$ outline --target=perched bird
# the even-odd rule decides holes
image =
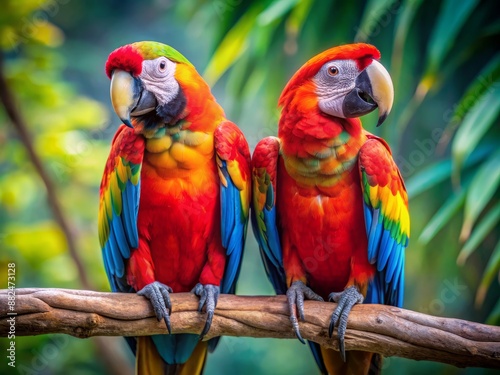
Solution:
[[[327,299],[339,303],[331,317],[330,336],[337,325],[340,353],[308,342],[322,373],[337,374],[361,374],[376,371],[381,359],[372,353],[350,351],[345,354],[344,339],[348,315],[354,304],[363,302],[401,306],[403,302],[405,249],[409,239],[409,217],[407,195],[403,180],[386,142],[364,130],[358,117],[379,108],[379,126],[389,113],[393,102],[393,87],[388,71],[377,61],[381,55],[375,47],[364,43],[332,47],[309,60],[295,73],[282,92],[279,103],[282,108],[277,137],[268,137],[258,142],[252,158],[253,206],[252,223],[267,273],[277,293],[287,295],[293,327],[297,336],[302,342],[297,317],[304,319],[304,299],[320,300]]]
[[[173,292],[193,292],[200,297],[199,310],[205,307],[207,318],[202,334],[166,334],[127,340],[136,354],[136,369],[139,374],[200,374],[203,368],[207,353],[207,342],[200,341],[210,328],[219,293],[234,293],[241,262],[248,220],[251,189],[250,154],[247,142],[238,127],[226,119],[223,110],[213,97],[208,86],[189,61],[172,47],[156,42],[137,42],[117,49],[110,54],[105,69],[111,81],[110,91],[113,108],[123,123],[116,131],[101,183],[98,226],[106,273],[114,292],[135,292],[149,299],[159,321],[163,319],[171,333],[170,314],[172,307],[169,294]],[[218,342],[216,337],[208,345],[211,349]]]

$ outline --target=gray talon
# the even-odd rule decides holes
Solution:
[[[166,285],[156,281],[152,283],[145,286],[144,288],[137,292],[138,295],[146,297],[152,305],[156,316],[159,321],[164,320],[168,331],[171,335],[171,330],[170,315],[172,308],[169,293],[173,292],[172,288]]]
[[[207,314],[207,318],[206,323],[200,335],[200,341],[207,334],[210,329],[212,322],[215,310],[218,300],[220,292],[219,286],[209,284],[205,285],[199,283],[193,288],[192,292],[196,295],[200,297],[198,311],[201,312],[204,306]]]
[[[301,281],[294,281],[286,293],[290,314],[290,319],[295,333],[297,337],[301,343],[306,344],[300,333],[298,321],[297,316],[297,311],[300,318],[303,322],[305,320],[304,311],[304,300],[306,299],[319,301],[323,301],[323,298],[317,294],[308,287]]]
[[[329,301],[336,302],[338,304],[331,317],[329,328],[329,336],[332,337],[334,327],[338,324],[338,332],[337,336],[339,341],[339,350],[344,362],[346,361],[345,348],[345,332],[346,332],[348,316],[352,308],[355,304],[362,303],[364,299],[363,295],[361,294],[356,286],[347,287],[343,292],[333,293],[329,294]]]

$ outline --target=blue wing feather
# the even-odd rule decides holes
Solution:
[[[359,164],[364,200],[364,215],[368,244],[368,259],[371,264],[375,264],[377,272],[369,285],[365,302],[402,306],[404,290],[404,262],[405,256],[404,252],[408,242],[408,237],[402,231],[400,225],[402,216],[393,216],[407,214],[406,198],[403,181],[386,145],[378,139],[369,139],[360,151]],[[392,178],[376,178],[384,173],[390,173]],[[385,186],[378,185],[377,181],[384,181]],[[392,207],[391,212],[386,212],[387,207]],[[406,205],[400,208],[393,205]],[[395,198],[398,193],[400,198]]]
[[[221,227],[222,243],[226,250],[228,256],[224,276],[221,285],[221,293],[227,293],[234,292],[235,284],[240,270],[243,251],[246,234],[247,223],[242,212],[242,203],[239,189],[235,185],[232,180],[227,169],[227,163],[223,160],[221,163],[220,169],[228,185],[220,184],[221,194]]]
[[[124,229],[126,236],[128,242],[131,248],[138,248],[138,239],[137,216],[139,205],[140,187],[140,183],[135,187],[129,179],[126,184],[125,188],[122,193],[122,218]],[[131,256],[129,252],[128,257]]]
[[[276,170],[266,170],[270,165],[277,166],[279,155],[279,140],[273,137],[269,137],[259,142],[254,152],[254,158],[256,164],[260,163],[256,160],[262,160],[263,164],[269,163],[269,166],[261,165],[254,165],[254,173],[265,173],[265,177],[261,181],[267,184],[266,191],[261,191],[259,186],[259,178],[254,179],[254,194],[261,194],[265,194],[265,201],[262,207],[254,207],[252,211],[252,229],[259,246],[264,267],[267,275],[274,289],[277,294],[285,294],[287,289],[286,281],[286,277],[283,264],[282,249],[277,224],[277,210],[275,204],[275,197],[276,193],[273,184],[270,182],[271,178],[268,173],[276,175]]]
[[[106,167],[101,188],[101,204],[99,214],[99,231],[101,236],[104,265],[113,292],[131,292],[135,291],[127,284],[125,272],[126,261],[130,258],[131,250],[137,248],[139,241],[138,237],[137,218],[139,207],[140,185],[140,174],[142,162],[142,155],[141,142],[137,142],[141,137],[123,124],[116,133]],[[132,142],[139,146],[132,149],[128,146]],[[130,179],[138,177],[136,184]],[[139,163],[135,164],[130,161],[129,157]],[[106,206],[111,205],[111,218],[108,214],[110,207]]]
[[[108,241],[112,259],[113,259],[113,267],[112,269],[114,274],[118,277],[123,277],[125,268],[123,258],[121,255],[120,250],[117,243],[116,237],[116,233],[111,229],[110,234]]]
[[[368,258],[371,263],[373,263],[377,257],[379,249],[378,244],[380,240],[379,236],[382,228],[379,222],[379,209],[373,209],[375,210],[368,209],[370,210],[365,210],[365,214],[368,213],[369,220],[371,223],[369,232],[367,233],[368,237]]]

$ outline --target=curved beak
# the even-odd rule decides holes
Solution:
[[[156,99],[152,93],[144,89],[140,79],[123,70],[115,70],[112,74],[110,90],[111,101],[115,112],[124,124],[132,128],[131,116],[139,116],[149,112],[155,109],[157,105]]]
[[[361,116],[371,112],[378,107],[379,109],[379,117],[377,126],[381,125],[388,115],[392,107],[394,96],[394,91],[392,81],[386,69],[378,61],[374,60],[369,66],[359,74],[356,80],[354,89],[348,93],[344,99],[343,106],[344,115],[348,118]]]
[[[115,112],[124,124],[130,127],[132,126],[130,119],[130,114],[136,105],[140,97],[141,88],[140,81],[129,73],[122,70],[115,70],[112,74],[110,89],[110,95],[113,108]]]

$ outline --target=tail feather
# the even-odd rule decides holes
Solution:
[[[379,374],[382,366],[382,358],[379,354],[360,351],[350,351],[346,352],[346,362],[343,361],[339,352],[332,349],[328,349],[321,347],[321,352],[324,364],[329,375],[356,375],[360,374],[373,375]]]
[[[207,353],[207,342],[202,342],[198,343],[188,360],[182,364],[169,364],[165,362],[159,354],[151,337],[144,336],[146,337],[137,337],[136,366],[136,375],[198,375],[202,373],[205,364]]]

